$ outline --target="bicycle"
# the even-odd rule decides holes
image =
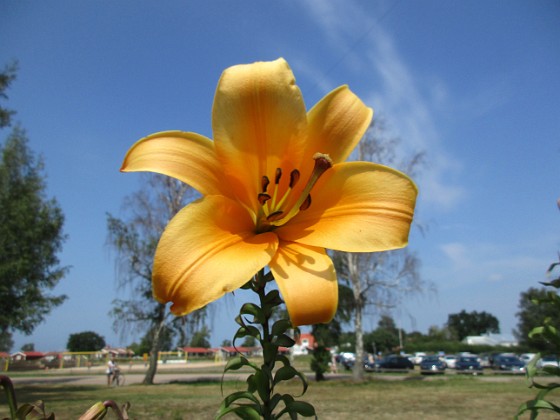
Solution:
[[[125,377],[122,373],[120,369],[121,368],[115,367],[113,374],[112,380],[112,384],[116,384],[116,386],[123,386],[125,383]]]

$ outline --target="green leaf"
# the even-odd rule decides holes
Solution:
[[[296,369],[291,366],[283,366],[277,370],[274,376],[274,384],[294,378],[298,373]]]
[[[290,320],[284,319],[283,319],[276,321],[273,325],[271,331],[273,336],[278,336],[284,333],[288,330],[292,328],[292,325]]]
[[[288,407],[289,411],[293,413],[294,412],[299,414],[305,417],[309,417],[317,415],[316,414],[314,406],[306,402],[300,401],[293,401]]]
[[[282,347],[292,347],[295,343],[295,342],[292,338],[285,334],[283,334],[278,336],[273,339],[273,343],[277,346]]]
[[[261,416],[260,411],[253,405],[238,405],[240,406],[231,407],[219,410],[216,419],[219,420],[224,416],[230,413],[234,413],[242,419],[247,420],[260,420]]]
[[[263,310],[257,305],[253,303],[246,303],[241,307],[240,311],[240,315],[250,315],[254,318],[252,323],[257,323],[261,324],[264,323],[265,318]]]
[[[269,292],[265,296],[263,301],[268,305],[275,306],[277,306],[283,303],[283,300],[281,299],[279,291],[276,289],[274,289]]]
[[[237,370],[243,367],[244,366],[248,366],[253,368],[254,369],[258,370],[258,367],[254,364],[249,361],[246,357],[242,356],[235,356],[228,361],[224,369],[224,373],[230,370]]]

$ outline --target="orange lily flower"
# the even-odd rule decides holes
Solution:
[[[292,322],[295,326],[327,322],[333,318],[339,301],[335,268],[325,248],[350,252],[369,252],[390,250],[406,246],[417,194],[416,186],[406,175],[387,167],[368,162],[345,162],[369,126],[373,111],[345,86],[333,90],[308,112],[289,65],[282,58],[275,61],[234,66],[224,71],[218,84],[212,111],[213,141],[196,133],[174,131],[157,133],[140,140],[127,152],[121,171],[149,171],[171,176],[194,187],[204,196],[182,209],[168,224],[157,247],[153,269],[153,296],[162,303],[172,302],[171,311],[177,315],[185,315],[242,286],[268,264],[284,299]]]

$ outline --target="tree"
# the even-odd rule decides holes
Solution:
[[[154,300],[152,294],[152,276],[153,258],[158,241],[167,223],[193,197],[193,190],[188,186],[172,178],[150,174],[141,174],[143,188],[124,200],[124,208],[128,214],[127,219],[120,219],[108,214],[107,218],[108,230],[108,245],[117,251],[117,281],[121,288],[129,288],[132,292],[128,299],[115,299],[111,313],[114,319],[114,328],[123,332],[133,330],[144,333],[144,337],[150,342],[150,352],[149,366],[144,379],[144,384],[152,384],[157,370],[158,353],[163,348],[166,330],[178,333],[181,345],[186,341],[185,330],[194,329],[204,320],[205,308],[195,312],[186,317],[173,317],[165,306]]]
[[[405,296],[420,293],[426,289],[434,287],[423,281],[419,273],[420,261],[414,253],[406,248],[392,251],[373,253],[346,253],[336,252],[334,260],[339,279],[350,287],[353,292],[353,299],[351,305],[353,313],[355,337],[356,360],[363,360],[364,352],[363,324],[362,320],[366,309],[370,309],[376,314],[389,311],[398,307]],[[394,138],[388,138],[385,134],[385,125],[383,120],[376,118],[359,144],[356,156],[358,160],[375,162],[398,168],[410,176],[414,176],[423,163],[424,157],[424,152],[416,152],[406,156],[401,160],[397,160],[399,140]],[[354,380],[363,380],[364,373],[363,364],[355,363],[353,371]]]
[[[10,86],[12,82],[16,79],[17,69],[17,61],[6,66],[2,72],[0,72],[0,98],[4,99],[8,98],[6,91]],[[15,111],[6,108],[0,105],[0,128],[10,126],[12,117],[15,113]]]
[[[58,256],[65,238],[63,231],[64,216],[56,200],[47,198],[43,160],[36,157],[29,147],[25,131],[16,126],[0,150],[0,320],[0,336],[4,342],[10,342],[12,332],[17,330],[29,335],[52,309],[62,304],[67,297],[63,295],[56,296],[49,293],[67,272],[67,268],[60,266]]]
[[[98,351],[104,348],[106,343],[104,337],[103,337],[96,333],[91,331],[85,331],[85,332],[70,334],[68,339],[67,346],[68,351],[73,352],[79,352]]]
[[[480,312],[475,311],[468,313],[463,309],[460,313],[448,315],[447,328],[461,341],[468,336],[474,336],[491,333],[499,333],[500,331],[498,318],[484,311]]]
[[[26,352],[31,352],[35,351],[35,347],[34,343],[27,343],[23,345],[22,344],[21,351]]]
[[[12,338],[11,333],[7,330],[4,331],[0,330],[0,352],[10,352],[14,344],[14,342]]]
[[[190,344],[191,347],[197,347],[210,348],[211,346],[209,339],[210,339],[210,331],[205,324],[200,330],[195,332],[192,336]]]
[[[534,328],[542,326],[548,323],[556,326],[560,325],[560,313],[554,305],[546,304],[540,304],[539,302],[548,300],[549,294],[557,292],[542,288],[535,288],[531,287],[526,291],[521,293],[519,303],[519,312],[517,312],[518,321],[517,328],[513,333],[518,340],[520,345],[528,347],[542,353],[546,353],[555,350],[553,345],[546,341],[544,337],[539,335],[530,338],[529,334]]]

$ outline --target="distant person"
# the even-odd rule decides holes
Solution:
[[[107,377],[107,382],[108,386],[110,386],[114,373],[116,364],[115,363],[113,359],[112,358],[108,361],[107,366],[107,371],[106,369]]]

